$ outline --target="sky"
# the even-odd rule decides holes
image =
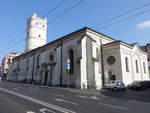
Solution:
[[[0,60],[7,54],[12,51],[23,53],[25,48],[25,37],[26,21],[33,13],[37,13],[38,16],[43,17],[50,11],[55,8],[57,4],[63,3],[46,17],[48,18],[48,23],[47,42],[50,42],[72,32],[73,32],[86,26],[111,37],[117,40],[121,40],[127,43],[132,43],[137,42],[141,45],[145,45],[146,43],[150,43],[150,1],[148,0],[84,0],[74,8],[69,9],[81,0],[0,0]],[[146,6],[118,18],[112,20],[111,18],[121,15],[128,11],[142,6],[142,4]],[[99,24],[99,26],[95,26]]]

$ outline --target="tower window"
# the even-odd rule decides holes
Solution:
[[[54,56],[52,55],[50,55],[50,61],[53,61],[54,60]]]
[[[45,27],[44,24],[43,27]]]
[[[37,25],[38,25],[37,21],[36,24]]]
[[[41,35],[38,36],[41,37]]]

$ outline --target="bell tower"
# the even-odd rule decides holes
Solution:
[[[46,40],[48,39],[46,39],[47,35],[46,37],[47,33],[47,18],[45,18],[37,17],[37,14],[34,13],[28,20],[27,18],[26,32],[25,47],[25,51],[29,51],[36,48],[46,44]]]

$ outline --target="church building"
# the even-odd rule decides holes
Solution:
[[[116,80],[121,80],[127,85],[136,80],[148,80],[150,79],[148,67],[147,54],[140,49],[137,43],[132,44],[128,44],[122,41],[114,39],[110,37],[96,31],[90,28],[86,27],[76,31],[51,42],[46,44],[47,22],[47,18],[43,18],[39,17],[34,13],[27,21],[27,36],[25,40],[26,43],[25,52],[18,56],[14,58],[12,63],[10,64],[7,77],[7,81],[38,84],[40,85],[55,86],[66,86],[84,89],[93,89],[100,90],[104,84],[112,82]],[[70,66],[68,71],[67,65],[67,61],[69,61]]]

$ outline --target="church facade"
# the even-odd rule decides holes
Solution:
[[[30,45],[30,50],[27,50],[22,54],[14,58],[13,61],[9,67],[7,78],[8,81],[39,84],[39,85],[58,86],[67,86],[69,82],[69,87],[72,87],[84,89],[95,89],[100,90],[105,83],[110,83],[116,80],[122,80],[126,85],[136,80],[149,80],[150,78],[149,74],[147,58],[147,54],[140,50],[139,46],[135,43],[130,45],[124,42],[113,39],[92,29],[86,27],[72,33],[62,37],[47,44],[43,45],[43,43],[36,48],[32,48]],[[32,37],[27,37],[27,40],[32,38],[32,40],[36,38],[36,42],[40,41],[42,35],[38,34]],[[70,62],[70,69],[68,72],[67,68],[66,63],[69,58]],[[34,27],[38,30],[38,27],[35,27],[36,21],[35,16],[34,19],[33,24],[30,28]],[[41,27],[43,26],[41,22]],[[42,29],[39,27],[40,31]],[[46,32],[46,30],[42,32]]]

